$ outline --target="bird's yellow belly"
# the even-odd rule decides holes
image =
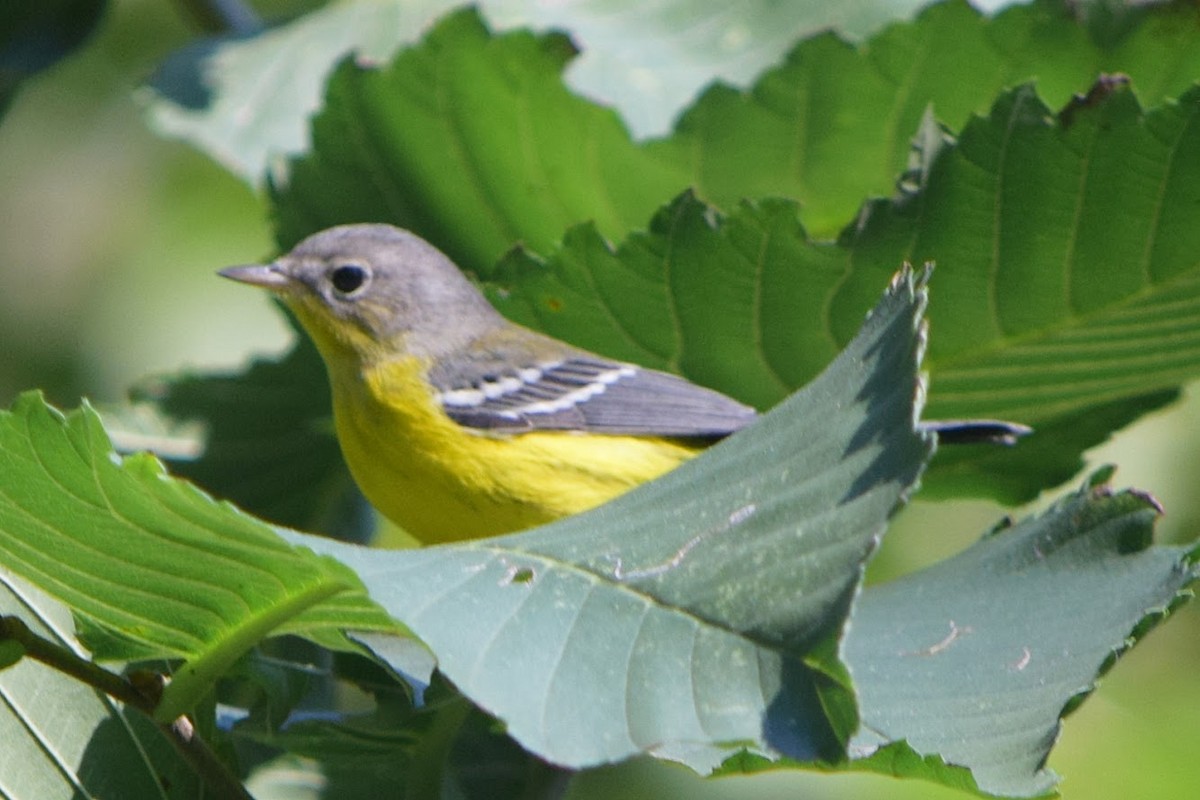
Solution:
[[[416,360],[408,357],[362,373],[357,380],[334,380],[334,413],[339,442],[352,474],[369,501],[388,518],[426,543],[482,537],[523,529],[591,508],[666,472],[693,456],[698,448],[667,439],[560,432],[538,432],[510,435],[490,435],[465,429],[447,417],[430,397]]]

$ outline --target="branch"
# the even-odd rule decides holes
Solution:
[[[152,719],[161,694],[164,678],[156,673],[137,673],[129,679],[105,669],[62,646],[36,634],[20,619],[14,616],[0,616],[0,642],[11,641],[19,645],[24,655],[97,689]],[[196,733],[190,720],[184,715],[168,724],[155,723],[156,727],[170,740],[180,754],[216,796],[233,800],[254,800],[241,782]]]

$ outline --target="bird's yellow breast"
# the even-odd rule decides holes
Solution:
[[[404,355],[357,371],[355,375],[331,375],[336,429],[341,448],[355,480],[373,505],[411,534],[426,542],[482,537],[530,527],[596,506],[679,465],[696,454],[698,448],[667,439],[568,432],[539,432],[497,435],[465,428],[451,420],[437,404],[425,379],[425,366],[414,357]]]

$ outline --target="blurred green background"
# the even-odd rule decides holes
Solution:
[[[24,85],[0,124],[0,399],[5,406],[23,389],[41,388],[56,405],[75,406],[84,395],[96,402],[120,401],[131,383],[148,375],[190,369],[234,369],[250,354],[282,351],[290,334],[265,297],[216,278],[215,268],[260,259],[273,251],[266,201],[225,169],[182,143],[157,137],[144,122],[139,100],[140,86],[165,56],[201,33],[183,4],[156,0],[121,0],[111,3],[95,34],[80,51]],[[1066,798],[1193,798],[1200,783],[1200,726],[1194,722],[1200,707],[1200,613],[1190,605],[1128,655],[1103,682],[1100,692],[1069,718],[1049,765],[1065,777],[1061,790]],[[1200,531],[1200,393],[1193,385],[1179,404],[1138,423],[1089,455],[1089,464],[1118,463],[1117,483],[1153,491],[1169,511],[1158,527],[1162,541],[1189,542]],[[962,796],[947,789],[871,776],[788,773],[704,781],[679,768],[648,762],[597,770],[575,781],[572,798],[848,798],[853,797],[946,798]],[[937,505],[918,501],[902,513],[871,569],[871,580],[886,580],[963,548],[1007,510],[988,503]],[[914,7],[905,1],[902,10],[865,2],[855,5],[856,33]],[[253,4],[268,19],[296,14],[321,3],[278,0]],[[1061,488],[1032,506],[1044,506]]]

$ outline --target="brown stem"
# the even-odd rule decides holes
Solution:
[[[212,751],[195,730],[190,720],[185,716],[181,716],[169,725],[162,724],[158,726],[172,742],[178,751],[213,792],[215,797],[226,798],[233,800],[254,800],[243,784]]]
[[[26,656],[95,688],[151,718],[160,696],[163,678],[158,674],[136,673],[133,681],[103,668],[62,646],[36,634],[20,619],[14,616],[0,616],[0,641],[10,640],[18,643]],[[254,800],[240,780],[221,762],[198,734],[187,716],[181,716],[169,724],[155,723],[196,773],[213,792],[214,796],[234,800]]]
[[[70,650],[33,633],[22,620],[14,616],[0,616],[0,640],[9,640],[17,642],[28,657],[45,664],[84,683],[94,687],[122,702],[147,713],[152,709],[156,701],[138,691],[131,683],[124,678],[80,657]]]

